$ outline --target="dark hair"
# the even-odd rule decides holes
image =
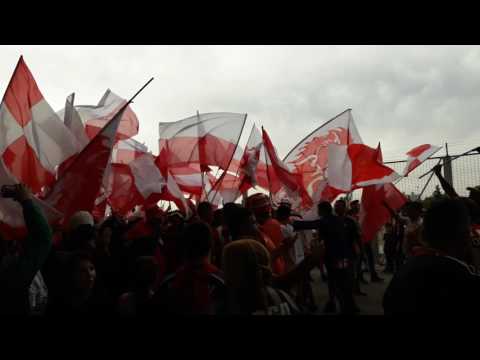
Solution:
[[[333,213],[333,211],[332,207],[330,203],[326,201],[323,201],[319,203],[317,207],[319,213],[325,214],[329,215]]]
[[[228,203],[224,205],[223,210],[223,219],[225,224],[229,227],[234,220],[239,208],[241,208],[242,207],[238,204],[234,203]]]
[[[200,203],[199,204],[197,208],[197,213],[200,218],[203,218],[207,216],[213,209],[212,204],[208,202],[205,201]]]
[[[217,227],[222,225],[223,221],[223,213],[224,213],[223,209],[218,209],[214,211],[214,220],[212,224],[212,226],[216,228]]]
[[[207,256],[211,248],[212,244],[212,237],[209,226],[204,223],[200,222],[196,222],[188,225],[185,229],[183,236],[184,253],[187,260],[193,260],[201,258]]]
[[[359,200],[354,200],[352,201],[351,201],[350,205],[359,204]]]
[[[280,220],[288,219],[291,215],[291,208],[288,206],[284,205],[280,205],[276,211],[277,219]]]
[[[246,236],[249,235],[253,236],[255,235],[253,218],[253,214],[251,210],[241,207],[237,207],[232,215],[234,215],[230,220],[228,226],[232,239],[237,239],[242,235]]]
[[[465,243],[461,243],[462,239],[468,238],[470,227],[470,223],[468,209],[464,202],[459,199],[443,199],[434,201],[426,213],[423,222],[423,236],[425,241],[434,248],[448,251],[454,248],[465,246]]]

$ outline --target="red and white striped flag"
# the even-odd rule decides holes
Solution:
[[[199,114],[186,119],[170,123],[159,123],[160,132],[159,147],[159,151],[165,150],[168,155],[166,159],[169,169],[176,167],[185,167],[191,164],[199,164],[204,171],[208,166],[217,166],[224,170],[228,169],[237,146],[246,118],[246,114],[228,113],[209,113],[205,114]]]
[[[78,151],[79,146],[74,137],[62,121],[45,100],[24,60],[21,56],[7,88],[0,109],[0,155],[9,171],[20,181],[27,185],[35,193],[40,193],[42,188],[51,185],[55,180],[56,167]]]
[[[407,154],[408,158],[407,159],[407,163],[405,168],[403,172],[403,176],[406,176],[422,163],[430,157],[441,149],[441,147],[428,144],[424,144],[411,149]]]

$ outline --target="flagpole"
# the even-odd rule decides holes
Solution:
[[[267,160],[267,154],[265,145],[263,145],[264,150],[266,167],[267,171],[267,178],[269,186],[269,195],[272,206],[273,206],[273,200],[271,190],[271,182],[269,174],[268,160],[269,158],[269,156]],[[264,129],[262,125],[262,139],[263,137]]]
[[[198,147],[199,155],[199,159],[201,174],[202,188],[202,192],[200,198],[200,202],[204,192],[207,199],[208,197],[208,195],[205,189],[204,170],[203,172],[202,166],[202,162],[200,144]],[[199,128],[200,121],[200,117],[199,110],[197,110],[197,122]],[[200,141],[200,133],[199,136],[199,140],[197,141]]]
[[[230,166],[233,159],[240,140],[241,136],[243,132],[248,114],[245,114],[245,116],[241,130],[235,147],[230,160],[227,167],[226,168],[219,179],[216,182],[213,187],[207,195],[208,198],[208,196],[215,187],[216,189],[217,184],[219,184],[219,182],[223,180],[223,178],[227,173],[228,169]],[[212,200],[212,204],[213,203],[218,192],[218,188],[217,188],[214,194],[214,196]]]
[[[253,134],[255,126],[255,124],[253,124],[252,127],[246,146],[244,150],[244,154],[243,153],[242,160],[245,155],[246,151],[248,150],[247,147]],[[244,179],[242,179],[242,180],[238,185],[237,191],[236,193],[235,200],[239,195],[241,186],[243,185]],[[236,177],[235,182],[237,182],[238,174],[239,176],[240,167],[240,165],[237,169],[237,171],[235,177]]]

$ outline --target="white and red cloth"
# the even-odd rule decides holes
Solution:
[[[298,197],[301,201],[304,207],[311,207],[313,204],[311,199],[305,189],[303,183],[302,173],[293,172],[288,168],[282,160],[280,160],[274,147],[266,131],[262,127],[262,133],[263,143],[266,153],[266,161],[270,193],[275,194],[280,191],[283,187],[291,197]]]
[[[263,145],[263,141],[261,133],[255,125],[253,125],[252,129],[247,142],[240,164],[240,177],[239,192],[244,193],[250,188],[254,187],[258,184],[257,177],[257,168],[260,162],[260,158]],[[264,167],[264,168],[266,172],[266,167]]]
[[[122,108],[128,101],[114,93],[108,88],[102,98],[96,106],[80,105],[74,107],[79,116],[83,125],[85,133],[89,139],[93,139],[113,117],[121,107]],[[120,120],[116,136],[116,140],[123,140],[128,139],[138,134],[139,126],[138,118],[129,105],[127,106]]]
[[[329,144],[347,145],[348,144],[361,144],[362,140],[354,122],[350,108],[325,123],[311,133],[297,144],[287,155],[284,159],[285,163],[291,171],[302,175],[303,186],[315,204],[321,201],[333,201],[341,192],[328,186],[327,171],[329,166],[328,149]],[[296,210],[304,213],[310,209],[304,207],[295,199],[290,198],[289,201],[293,204],[297,203]],[[285,191],[281,191],[275,198],[277,202],[283,197],[289,197]]]
[[[228,113],[209,113],[205,114],[199,114],[186,119],[170,123],[159,123],[160,134],[159,145],[159,151],[165,150],[167,155],[166,160],[169,168],[190,166],[192,164],[199,164],[203,172],[210,166],[216,166],[224,170],[228,169],[237,146],[246,118],[246,114]]]
[[[48,204],[49,204],[64,214],[64,223],[68,223],[71,216],[76,212],[82,210],[91,212],[94,209],[96,200],[101,193],[101,188],[103,183],[105,171],[110,160],[112,149],[116,139],[117,131],[125,109],[124,106],[108,123],[69,164],[62,172],[58,179],[47,194],[45,198]]]
[[[407,152],[407,163],[405,168],[403,172],[403,176],[407,176],[417,167],[430,157],[441,149],[441,147],[429,144],[424,144],[414,148]]]
[[[31,73],[21,56],[7,88],[0,109],[0,155],[6,166],[15,178],[25,184],[35,193],[40,193],[42,188],[51,185],[55,180],[56,167],[73,155],[80,149],[76,140],[69,130],[43,97]]]
[[[362,144],[339,145],[331,143],[328,147],[328,157],[329,161],[328,176],[328,182],[329,186],[342,192],[349,192],[355,189],[372,185],[391,183],[400,177],[396,172],[377,160],[377,150]]]
[[[144,154],[128,164],[112,164],[107,187],[109,195],[109,203],[112,208],[120,214],[125,215],[136,206],[141,205],[148,207],[156,203],[161,200],[173,201],[180,209],[189,215],[190,209],[186,199],[177,184],[173,176],[169,173],[167,168],[160,165],[162,153],[156,158],[150,154]]]
[[[393,184],[389,183],[388,184],[374,185],[363,188],[360,209],[359,220],[362,231],[362,241],[366,243],[372,241],[382,226],[386,224],[391,219],[391,212],[385,207],[384,202],[392,211],[398,211],[408,200]],[[376,151],[376,158],[379,163],[383,163],[383,159],[380,144]]]

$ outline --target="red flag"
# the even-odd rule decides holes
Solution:
[[[105,170],[109,161],[114,143],[118,127],[123,114],[124,108],[112,118],[112,119],[91,141],[78,155],[63,173],[46,196],[46,202],[64,214],[64,223],[69,221],[70,217],[76,212],[81,210],[92,211],[103,181]]]
[[[271,181],[275,178],[275,187],[279,185],[276,184],[277,181],[291,193],[297,193],[302,200],[303,203],[311,207],[312,203],[311,198],[310,198],[303,187],[303,182],[302,175],[298,173],[292,173],[279,158],[273,145],[267,133],[262,127],[263,142],[266,152],[268,168],[267,170]],[[276,193],[275,188],[270,190],[274,193]]]
[[[35,193],[40,193],[42,187],[51,185],[55,180],[55,168],[64,161],[78,151],[78,145],[74,137],[45,100],[24,60],[21,56],[5,93],[0,109],[0,154],[10,172],[20,181],[24,183]]]
[[[349,192],[357,188],[373,185],[390,183],[399,178],[397,173],[377,160],[377,151],[374,149],[362,144],[340,145],[330,144],[328,151],[329,162],[328,177],[328,182],[330,186],[337,190],[344,192]]]
[[[390,184],[374,185],[363,188],[360,211],[360,223],[362,230],[362,242],[370,242],[375,236],[382,226],[386,224],[390,220],[391,216],[390,212],[384,205],[385,202],[392,210],[396,211],[403,207],[403,206],[408,200],[393,184],[389,183]],[[378,161],[382,164],[382,156],[380,144],[377,149],[376,154]]]
[[[428,144],[424,144],[414,148],[407,153],[408,158],[407,159],[407,163],[405,168],[403,172],[403,176],[406,176],[422,163],[430,157],[441,149],[441,147]]]

